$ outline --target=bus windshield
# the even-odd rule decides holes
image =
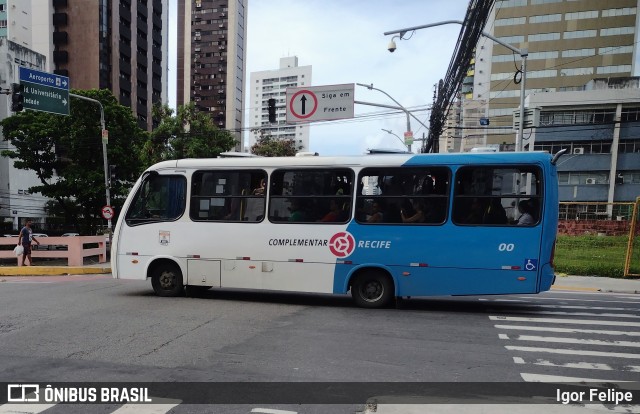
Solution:
[[[167,175],[151,174],[146,177],[135,196],[131,206],[126,215],[126,220],[129,225],[140,223],[155,221],[172,221],[177,219],[185,212],[186,198],[186,177],[178,175]]]

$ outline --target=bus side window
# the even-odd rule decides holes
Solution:
[[[360,223],[366,224],[375,223],[416,225],[440,225],[446,221],[448,210],[450,171],[447,167],[411,167],[405,168],[391,167],[389,168],[367,168],[360,173],[359,180],[361,188],[357,196],[357,203],[356,220]],[[370,221],[372,214],[379,218]],[[373,210],[374,202],[378,207]]]

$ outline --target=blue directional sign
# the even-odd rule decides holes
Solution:
[[[24,102],[23,104],[25,109],[29,109],[64,115],[69,115],[69,78],[67,77],[35,70],[20,66],[19,69],[19,80],[23,90]]]

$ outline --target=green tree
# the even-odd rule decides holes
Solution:
[[[289,156],[296,156],[295,140],[287,139],[278,139],[268,135],[260,137],[257,141],[251,148],[251,153],[256,155],[268,157]]]
[[[217,128],[209,115],[203,112],[198,112],[193,102],[183,106],[179,106],[175,115],[173,110],[166,105],[154,107],[153,112],[154,120],[158,125],[152,132],[142,148],[141,159],[146,166],[168,159],[193,158],[216,158],[220,153],[231,150],[236,144],[236,140],[230,132]]]
[[[48,207],[48,211],[62,211],[66,223],[79,223],[82,233],[94,233],[97,225],[105,222],[100,215],[101,208],[105,203],[105,183],[99,105],[71,97],[69,117],[34,111],[25,111],[4,119],[0,123],[3,129],[4,140],[10,141],[16,150],[3,150],[1,155],[13,158],[15,168],[34,171],[41,184],[30,188],[29,192],[38,193],[57,201],[57,208]],[[118,213],[133,182],[143,169],[139,157],[139,151],[148,134],[138,126],[130,108],[120,105],[109,90],[71,90],[72,93],[100,101],[104,109],[106,128],[109,132],[109,141],[107,147],[108,163],[118,167],[118,177],[111,184],[111,203]]]

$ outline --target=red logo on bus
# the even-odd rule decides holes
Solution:
[[[339,258],[343,258],[349,256],[353,251],[355,247],[355,239],[350,233],[346,232],[339,232],[332,236],[329,242],[329,248],[332,253]]]

